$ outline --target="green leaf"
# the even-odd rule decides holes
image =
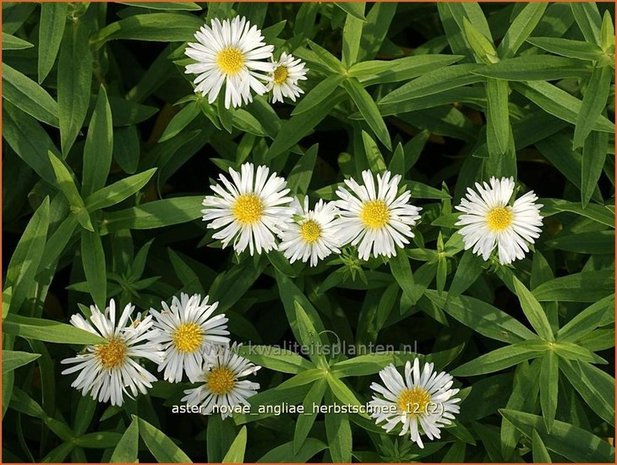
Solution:
[[[588,271],[569,275],[553,279],[540,285],[534,289],[533,294],[538,301],[591,302],[595,302],[608,295],[614,293],[614,274],[612,270],[606,270],[602,271]]]
[[[2,50],[19,50],[26,49],[34,47],[33,43],[28,42],[13,35],[3,32],[2,35]]]
[[[576,118],[573,145],[574,149],[583,146],[586,138],[595,126],[596,122],[602,115],[604,108],[606,107],[614,72],[611,67],[606,66],[604,67],[595,67],[592,72],[590,80],[585,92],[582,104]]]
[[[498,62],[499,58],[492,42],[472,25],[472,24],[467,18],[463,18],[463,30],[466,39],[478,60],[484,63],[490,64]]]
[[[591,70],[588,66],[577,60],[549,55],[528,55],[503,60],[495,64],[487,65],[474,70],[473,73],[490,78],[512,81],[521,81],[552,80],[570,77],[580,77],[588,74]]]
[[[192,40],[195,32],[203,25],[203,20],[196,15],[177,13],[150,13],[148,14],[137,14],[109,24],[92,36],[92,42],[98,47],[102,46],[105,42],[118,39],[168,42],[184,42]]]
[[[135,175],[124,178],[114,183],[95,192],[85,199],[85,204],[88,210],[92,212],[104,208],[120,203],[141,190],[149,181],[158,168],[153,168]]]
[[[570,342],[575,342],[596,328],[601,325],[606,315],[613,311],[615,304],[615,296],[612,294],[594,303],[579,313],[567,323],[559,329],[557,336],[557,341]]]
[[[362,35],[364,20],[356,18],[354,15],[348,13],[344,26],[343,31],[342,58],[343,65],[347,68],[357,62],[360,50],[360,44]],[[363,14],[365,5],[364,3],[356,3],[358,8]]]
[[[314,405],[320,405],[327,387],[326,379],[319,379],[313,383],[305,398],[302,403],[304,407],[304,414],[299,414],[295,428],[293,442],[293,449],[294,455],[298,453],[304,444],[317,416],[317,412],[313,410]]]
[[[294,304],[296,319],[297,330],[301,344],[309,351],[309,358],[318,366],[327,366],[321,349],[322,345],[320,336],[317,332],[316,327],[310,317],[302,307],[299,302],[295,301]]]
[[[83,230],[81,234],[81,252],[83,267],[87,282],[90,294],[98,308],[102,310],[106,307],[107,295],[107,281],[105,255],[101,239],[97,232],[92,232]]]
[[[217,462],[221,462],[226,451],[228,450],[236,436],[236,432],[233,421],[229,420],[223,420],[220,415],[213,415],[208,418],[206,429],[206,443],[208,462],[212,463]]]
[[[598,61],[602,54],[602,49],[593,43],[568,39],[552,37],[534,37],[526,40],[531,44],[552,53],[563,56],[583,60]]]
[[[363,146],[367,161],[369,169],[374,173],[383,173],[386,169],[386,165],[382,155],[377,145],[370,135],[364,131],[362,131],[361,134]]]
[[[352,463],[352,433],[351,428],[347,414],[325,413],[325,420],[326,435],[328,442],[328,448],[333,462],[338,463]],[[331,401],[333,396],[329,395],[326,397]]]
[[[22,366],[26,365],[39,358],[42,355],[40,354],[18,351],[6,350],[2,350],[2,374],[10,372]]]
[[[120,440],[117,444],[110,459],[110,463],[134,463],[138,461],[139,431],[139,426],[137,421],[134,417],[130,424],[123,434]]]
[[[38,318],[31,318],[10,314],[3,320],[3,330],[6,334],[23,337],[23,338],[63,344],[100,344],[105,342],[104,338],[73,326],[50,320]]]
[[[470,250],[464,252],[456,269],[455,274],[448,292],[448,297],[451,298],[459,296],[464,292],[478,279],[482,272],[482,261]]]
[[[296,353],[279,347],[275,347],[260,345],[251,345],[249,346],[241,346],[237,348],[236,352],[256,364],[275,371],[294,374],[314,367],[312,364],[301,356]]]
[[[568,251],[581,254],[613,254],[615,239],[615,234],[614,230],[608,230],[604,231],[589,232],[559,235],[554,239],[544,242],[548,247],[560,250]]]
[[[299,115],[312,109],[331,96],[339,85],[344,79],[344,77],[340,75],[337,74],[329,76],[320,82],[303,97],[295,107],[291,114],[292,116]]]
[[[5,278],[4,289],[10,289],[10,306],[13,312],[18,313],[31,289],[36,285],[35,276],[43,255],[48,232],[50,209],[49,197],[46,197],[34,213],[23,232],[21,239],[15,248],[7,269]],[[3,307],[3,319],[6,314]]]
[[[190,102],[173,117],[165,129],[158,142],[163,142],[176,136],[194,120],[201,113],[201,109],[197,102],[194,101]]]
[[[58,105],[48,93],[34,81],[8,65],[4,63],[2,76],[3,80],[3,97],[28,114],[40,121],[58,128]]]
[[[222,461],[222,463],[243,463],[244,459],[247,441],[247,430],[246,426],[243,426],[231,445],[228,451]]]
[[[543,418],[540,416],[509,409],[499,409],[500,413],[527,437],[532,437],[532,431],[536,430],[538,434],[548,449],[574,462],[612,462],[614,458],[614,449],[605,441],[583,429],[561,421],[556,420],[550,433],[546,431]]]
[[[608,133],[597,132],[593,131],[585,140],[583,147],[581,170],[581,202],[583,209],[587,206],[597,187],[600,178],[602,174],[606,159],[609,137]]]
[[[498,158],[505,155],[508,145],[511,131],[509,119],[508,100],[509,87],[506,81],[494,79],[488,79],[486,83],[487,111],[487,141],[489,153],[489,157],[494,157]]]
[[[287,178],[287,185],[292,192],[306,194],[308,190],[312,177],[319,148],[318,144],[314,144],[302,155],[296,164],[295,164]]]
[[[551,216],[561,212],[565,212],[574,213],[599,223],[610,227],[614,229],[614,212],[605,206],[594,204],[588,204],[582,208],[580,204],[560,199],[551,199],[543,198],[538,201],[543,205],[542,214],[545,217]]]
[[[105,88],[101,85],[87,135],[84,149],[82,191],[82,195],[86,197],[105,186],[107,177],[111,166],[113,147],[112,115]]]
[[[615,381],[613,377],[589,363],[574,361],[562,360],[560,366],[561,370],[566,376],[570,383],[581,396],[592,411],[611,425],[615,425],[615,394],[614,396]]]
[[[306,462],[318,453],[327,448],[327,445],[316,439],[312,438],[308,438],[298,452],[294,454],[293,447],[293,441],[285,443],[272,449],[259,459],[258,458],[257,463],[291,462],[300,463],[304,463]]]
[[[542,440],[535,429],[532,432],[532,455],[534,463],[551,463],[552,461],[547,449]]]
[[[548,345],[536,340],[534,341],[524,341],[494,350],[456,368],[451,372],[455,376],[475,376],[495,372],[505,369],[532,358],[536,358],[548,349]]]
[[[360,2],[334,2],[335,5],[344,11],[348,14],[362,21],[366,20],[364,14],[365,4]]]
[[[543,308],[534,296],[516,276],[513,276],[513,281],[516,295],[521,305],[522,310],[536,332],[542,339],[553,342],[554,338],[550,324]]]
[[[146,421],[132,414],[132,418],[138,422],[139,430],[140,435],[147,447],[154,457],[158,462],[177,463],[193,463],[190,459],[169,437]]]
[[[595,4],[580,4],[572,3],[570,5],[575,20],[587,42],[600,44],[600,38],[601,18],[596,5]]]
[[[536,338],[535,334],[511,316],[500,310],[476,298],[461,296],[454,298],[448,298],[447,294],[440,294],[430,289],[425,291],[425,295],[431,302],[457,320],[475,331],[487,337],[504,342],[513,343]]]
[[[360,43],[359,56],[360,61],[364,61],[374,58],[379,51],[388,31],[397,9],[396,3],[373,3],[369,12],[366,16],[366,20],[364,24]]]
[[[201,212],[203,196],[189,196],[187,197],[179,197],[148,202],[135,207],[108,213],[105,215],[101,226],[100,234],[102,235],[122,229],[152,229],[192,221],[202,216]]]
[[[388,130],[376,104],[372,97],[362,86],[356,78],[350,78],[342,82],[343,87],[346,89],[354,103],[373,132],[382,143],[390,150],[392,149],[390,137]]]
[[[42,84],[52,68],[58,54],[64,31],[67,18],[68,4],[60,2],[41,3],[41,12],[39,26],[38,61],[37,60],[38,72],[38,82]]]
[[[347,385],[341,380],[329,372],[326,377],[327,382],[333,395],[344,405],[362,405],[355,395]],[[366,417],[366,414],[362,415]]]
[[[602,23],[600,33],[601,38],[600,43],[602,50],[608,53],[614,52],[615,40],[615,31],[614,27],[613,20],[609,11],[605,11],[602,19]]]
[[[118,2],[123,4],[140,8],[145,8],[154,10],[175,11],[198,11],[202,10],[202,7],[196,3],[190,2]]]
[[[499,45],[498,50],[498,55],[503,59],[505,59],[513,57],[541,20],[548,5],[547,3],[528,3],[513,20],[505,35]]]
[[[414,295],[414,279],[409,259],[404,250],[399,249],[394,257],[389,260],[390,269],[394,278],[401,289],[408,299],[413,302],[417,300]]]
[[[58,64],[58,82],[57,86],[59,119],[62,153],[66,157],[75,141],[85,119],[90,100],[90,89],[93,72],[93,63],[89,43],[89,26],[85,19],[82,17],[75,21],[69,22],[65,30],[60,49]]]
[[[582,102],[578,99],[565,91],[549,83],[540,81],[530,81],[523,83],[511,83],[512,88],[550,114],[569,123],[575,124],[582,107]],[[614,133],[614,124],[600,114],[595,121],[592,121],[592,129],[598,131]]]
[[[559,360],[554,351],[548,350],[543,356],[541,364],[539,381],[540,389],[540,403],[543,415],[546,430],[550,432],[554,423],[557,406],[559,379]]]

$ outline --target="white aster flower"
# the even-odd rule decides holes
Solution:
[[[154,309],[149,310],[155,319],[151,337],[152,341],[160,344],[164,351],[164,357],[158,368],[159,372],[164,370],[164,380],[171,382],[181,382],[184,372],[191,382],[195,382],[202,371],[204,352],[211,346],[229,344],[227,325],[228,318],[223,314],[212,316],[218,305],[218,301],[208,305],[208,295],[202,300],[201,295],[195,294],[190,296],[182,292],[179,300],[175,295],[170,306],[165,302],[160,302],[163,308],[161,312]]]
[[[358,251],[360,259],[367,260],[372,253],[376,256],[383,255],[389,257],[396,255],[396,246],[401,247],[409,243],[408,238],[415,237],[411,229],[420,217],[419,213],[421,209],[409,203],[411,193],[407,191],[397,196],[401,175],[392,176],[390,171],[377,175],[377,186],[370,170],[366,170],[361,173],[365,185],[360,185],[353,179],[346,179],[345,183],[352,193],[341,187],[335,192],[340,200],[334,202],[340,211],[341,216],[338,223],[343,243],[359,244]]]
[[[294,101],[304,92],[297,84],[299,80],[306,80],[306,72],[305,63],[299,59],[295,59],[293,55],[283,52],[279,60],[274,62],[274,68],[269,77],[267,85],[267,90],[272,92],[272,103],[279,101],[283,103],[284,97],[290,98]]]
[[[413,366],[409,360],[406,364],[403,377],[391,363],[378,373],[385,386],[375,383],[371,384],[370,388],[381,395],[370,400],[371,414],[377,424],[385,422],[382,426],[388,433],[401,422],[402,426],[400,436],[409,434],[411,440],[417,443],[420,448],[424,447],[420,434],[425,434],[429,439],[440,438],[440,429],[445,425],[449,425],[459,411],[458,403],[461,399],[453,397],[458,393],[460,389],[451,389],[453,382],[452,376],[444,372],[438,373],[434,371],[432,363],[425,363],[421,373],[419,359],[415,358]]]
[[[279,235],[292,221],[293,210],[289,205],[293,198],[286,196],[289,192],[284,178],[276,176],[276,172],[269,175],[269,168],[265,166],[258,166],[256,172],[252,163],[244,163],[239,173],[230,168],[231,183],[222,173],[219,178],[223,186],[219,184],[211,186],[216,195],[207,195],[203,201],[203,220],[208,222],[207,228],[222,229],[213,235],[213,239],[220,239],[224,248],[233,240],[233,247],[239,254],[248,247],[252,256],[255,250],[258,254],[272,250],[276,244],[275,234]]]
[[[252,101],[252,91],[261,96],[267,91],[264,82],[268,80],[268,76],[273,70],[272,56],[273,46],[265,44],[261,31],[243,17],[237,16],[231,20],[212,19],[211,26],[204,25],[194,34],[198,43],[189,43],[185,54],[197,62],[186,66],[186,73],[199,75],[195,78],[195,92],[207,96],[210,103],[215,101],[223,85],[225,85],[225,108],[236,107]]]
[[[310,266],[316,266],[318,262],[332,253],[339,253],[340,240],[338,230],[336,226],[336,218],[339,211],[333,203],[326,203],[320,199],[316,204],[313,211],[309,209],[309,198],[305,197],[303,207],[295,198],[292,205],[295,210],[296,220],[281,235],[281,242],[278,247],[292,263],[298,259],[304,262],[310,261]]]
[[[185,395],[181,400],[191,406],[200,405],[200,413],[207,415],[220,413],[223,419],[231,415],[233,409],[243,405],[250,405],[246,399],[256,394],[260,386],[256,383],[241,378],[256,373],[261,367],[254,364],[234,352],[236,345],[231,347],[221,346],[206,352],[204,370],[199,381],[204,384],[196,388],[185,390]]]
[[[76,364],[62,371],[63,375],[80,372],[71,386],[81,391],[84,396],[89,393],[93,399],[103,402],[111,401],[111,405],[120,406],[124,403],[123,394],[125,393],[131,397],[136,396],[140,391],[143,395],[157,378],[137,362],[140,357],[159,363],[162,357],[161,346],[149,340],[149,331],[152,325],[151,315],[142,320],[129,321],[135,307],[128,303],[116,323],[116,302],[112,299],[103,314],[95,305],[90,307],[91,315],[87,321],[81,314],[72,315],[70,322],[73,326],[105,338],[107,342],[102,344],[87,346],[84,353],[62,360],[61,364]]]
[[[455,225],[463,226],[459,231],[463,238],[465,249],[473,248],[473,253],[482,256],[485,261],[490,257],[492,251],[497,247],[500,264],[509,264],[518,259],[522,259],[529,250],[528,244],[533,244],[535,239],[539,237],[541,232],[542,218],[539,212],[542,205],[536,203],[537,197],[533,191],[528,192],[518,199],[510,206],[510,201],[514,191],[515,184],[513,178],[505,178],[497,179],[492,176],[488,183],[475,184],[476,191],[468,187],[466,197],[461,199],[461,203],[455,208],[463,213]]]

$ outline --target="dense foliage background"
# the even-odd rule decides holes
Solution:
[[[3,461],[55,461],[239,461],[614,461],[614,290],[614,37],[612,4],[259,3],[120,3],[3,3]],[[463,401],[456,424],[421,451],[406,438],[387,434],[362,415],[253,415],[228,419],[171,413],[188,384],[157,383],[150,393],[118,408],[101,405],[70,388],[72,377],[60,375],[59,360],[72,355],[91,339],[65,325],[80,305],[103,304],[111,296],[145,310],[181,291],[209,294],[229,317],[235,340],[267,345],[307,339],[306,325],[332,331],[347,344],[410,344],[456,377]],[[331,199],[336,184],[366,168],[402,173],[423,213],[413,245],[392,260],[359,261],[352,253],[334,256],[314,268],[289,263],[278,253],[252,257],[222,250],[200,219],[201,199],[218,173],[247,161],[266,164],[285,176],[294,192]],[[270,105],[264,97],[241,109],[227,110],[195,96],[185,69],[184,45],[205,20],[243,15],[262,28],[267,40],[305,60],[310,70],[300,102]],[[541,199],[545,226],[534,252],[510,268],[485,262],[463,250],[453,210],[467,186],[491,176],[514,176],[524,192],[533,189]],[[289,353],[278,356],[249,356],[264,367],[257,376],[262,392],[250,400],[254,405],[310,402],[365,403],[378,371],[393,360],[399,367],[414,354],[371,356],[342,363],[344,355],[328,360],[331,371],[316,378],[310,361]],[[294,301],[300,303],[308,319],[299,325]]]

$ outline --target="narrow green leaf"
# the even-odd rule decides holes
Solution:
[[[92,42],[98,47],[102,46],[105,42],[118,39],[168,42],[184,42],[192,40],[195,32],[203,25],[203,20],[196,15],[179,13],[151,13],[134,15],[109,24],[93,35]]]
[[[386,166],[385,161],[378,146],[370,135],[362,130],[361,135],[363,146],[367,161],[369,169],[374,173],[382,173],[386,170]]]
[[[272,449],[259,459],[258,458],[257,463],[267,463],[284,462],[305,463],[318,453],[327,448],[327,445],[316,439],[312,438],[308,438],[300,450],[296,453],[293,452],[293,441],[285,443]]]
[[[23,337],[23,338],[63,344],[97,344],[104,343],[106,340],[99,336],[73,326],[54,321],[37,318],[31,318],[10,314],[3,320],[3,331],[7,334]]]
[[[81,234],[81,253],[84,272],[87,280],[89,291],[95,303],[99,309],[105,309],[107,298],[107,281],[105,255],[102,243],[101,238],[97,233],[83,230]]]
[[[110,459],[110,463],[134,463],[138,461],[139,431],[139,426],[135,417],[123,434],[121,439],[117,444]]]
[[[595,123],[602,115],[603,111],[607,104],[613,72],[612,68],[607,66],[603,67],[596,67],[593,69],[589,83],[585,92],[581,107],[576,119],[573,143],[573,149],[583,146],[585,140],[594,127]]]
[[[173,117],[165,129],[158,142],[163,142],[172,138],[177,135],[195,119],[201,112],[199,105],[194,101],[190,102]]]
[[[574,213],[604,225],[614,228],[614,221],[615,223],[614,213],[608,208],[604,206],[595,204],[588,204],[583,208],[580,204],[560,199],[551,199],[543,198],[538,201],[543,205],[542,214],[545,217],[554,215],[561,212],[565,212]]]
[[[613,311],[615,303],[615,296],[612,294],[594,303],[579,313],[567,323],[560,328],[557,337],[557,341],[570,342],[575,342],[582,337],[592,331],[600,325],[604,319],[605,315]]]
[[[190,459],[169,437],[146,421],[132,414],[133,420],[137,420],[139,428],[139,433],[147,447],[157,461],[171,463],[193,463]]]
[[[373,3],[369,12],[366,16],[366,21],[363,26],[362,34],[359,51],[359,61],[365,61],[369,59],[373,59],[379,51],[388,31],[397,9],[397,4],[393,3]]]
[[[360,50],[360,45],[363,29],[364,20],[358,18],[353,15],[348,13],[343,29],[342,60],[343,65],[347,68],[357,62]],[[353,5],[358,7],[363,13],[365,4],[360,2]]]
[[[501,79],[509,81],[522,81],[553,80],[571,77],[578,77],[587,75],[591,72],[591,68],[584,63],[578,60],[550,55],[526,55],[503,60],[495,64],[490,65],[486,65],[471,72],[490,78]]]
[[[366,20],[365,19],[364,12],[365,4],[360,2],[334,2],[335,5],[350,15],[362,21]]]
[[[548,341],[554,341],[554,337],[545,312],[533,293],[529,291],[525,285],[513,275],[513,282],[517,297],[521,305],[522,310],[534,329],[541,338]]]
[[[58,54],[64,31],[67,18],[68,7],[68,3],[59,2],[41,3],[41,12],[39,25],[38,66],[38,82],[42,84],[52,68]]]
[[[90,89],[93,71],[93,63],[89,43],[89,25],[83,17],[69,23],[64,32],[64,36],[61,44],[58,65],[58,99],[59,119],[62,153],[67,156],[80,131],[88,110],[90,99]]]
[[[547,432],[551,431],[555,418],[557,406],[559,379],[559,359],[553,351],[549,350],[543,356],[541,365],[539,381],[540,385],[540,403]]]
[[[113,137],[112,116],[105,88],[101,85],[87,135],[84,149],[82,191],[82,195],[86,197],[104,187],[111,166],[113,147]]]
[[[155,10],[172,11],[198,11],[202,10],[202,7],[196,3],[190,2],[118,2],[126,5],[133,6],[139,8],[143,8]]]
[[[525,341],[494,350],[456,368],[451,372],[455,376],[473,376],[495,372],[508,368],[522,362],[539,356],[548,349],[548,345],[542,343],[537,341]]]
[[[252,345],[250,346],[241,346],[237,349],[237,353],[257,364],[271,370],[287,373],[295,374],[301,371],[314,367],[310,362],[296,353],[282,348],[259,345]]]
[[[552,53],[566,57],[584,60],[595,61],[599,60],[602,54],[602,49],[594,43],[554,37],[534,37],[526,39],[530,44]]]
[[[325,418],[326,435],[328,442],[328,448],[333,462],[338,463],[352,463],[352,433],[351,428],[347,414],[326,413]],[[330,393],[327,397],[330,402],[332,401],[332,396]]]
[[[409,300],[414,302],[414,279],[409,259],[404,250],[399,249],[394,257],[391,258],[389,262],[391,272],[397,283]]]
[[[608,133],[593,131],[585,140],[583,147],[581,171],[581,204],[584,209],[587,206],[593,194],[596,189],[600,178],[602,174],[606,159],[609,137]]]
[[[466,39],[478,60],[483,63],[490,64],[498,62],[499,58],[492,42],[472,25],[472,24],[467,18],[463,18],[463,30]]]
[[[508,104],[508,99],[509,87],[506,81],[494,79],[488,79],[486,83],[487,111],[487,141],[489,153],[489,157],[500,157],[505,154],[509,141],[511,128],[510,128]]]
[[[3,97],[28,114],[40,121],[58,128],[58,105],[48,93],[34,81],[8,65],[4,63],[2,76],[3,80]]]
[[[344,80],[343,76],[334,74],[327,77],[327,78],[320,82],[301,99],[292,112],[292,116],[299,115],[312,109],[331,96],[338,86]]]
[[[550,433],[546,431],[543,418],[537,415],[508,409],[500,409],[500,413],[527,437],[531,437],[533,429],[537,432],[548,449],[574,462],[614,462],[614,448],[605,441],[583,429],[561,421],[556,420]]]
[[[534,463],[551,463],[552,461],[549,453],[536,430],[534,429],[532,432],[532,455]]]
[[[224,457],[221,463],[243,463],[244,459],[247,441],[247,430],[246,426],[243,426],[231,445],[228,451]]]
[[[560,364],[560,368],[574,388],[581,396],[592,411],[611,425],[615,425],[615,381],[613,377],[596,367],[588,363],[575,361],[562,360]]]
[[[8,33],[2,31],[2,50],[19,50],[26,49],[34,47],[33,44]]]
[[[595,3],[591,4],[581,3],[571,3],[570,6],[575,20],[587,42],[598,44],[600,44],[600,38],[601,18]]]
[[[294,301],[297,329],[302,344],[309,352],[309,357],[315,364],[325,366],[325,359],[321,349],[322,343],[319,335],[313,322],[309,316],[299,303]]]
[[[48,232],[50,209],[49,197],[46,197],[34,213],[23,232],[22,237],[13,252],[6,273],[4,289],[10,288],[10,305],[13,312],[19,312],[21,306],[24,302],[31,288],[36,285],[35,276],[43,255]],[[5,313],[3,308],[3,319]]]
[[[327,387],[326,379],[319,379],[313,383],[305,398],[302,403],[304,409],[304,413],[299,415],[295,428],[293,442],[293,451],[295,455],[301,450],[314,423],[317,414],[314,410],[314,405],[321,405],[322,400]]]
[[[3,375],[16,369],[22,366],[26,365],[39,358],[41,354],[32,353],[20,351],[4,350],[2,352],[2,373]]]
[[[346,80],[342,83],[365,120],[373,132],[382,143],[390,150],[392,149],[390,137],[388,130],[376,104],[372,97],[362,86],[356,78],[351,78]]]
[[[533,31],[542,18],[548,5],[547,3],[529,3],[524,7],[512,22],[505,35],[499,45],[498,50],[498,54],[503,60],[514,56],[520,47]]]
[[[156,172],[157,168],[154,168],[135,175],[124,178],[95,192],[85,199],[85,204],[88,210],[92,212],[104,208],[117,204],[123,201],[136,193],[145,186]]]
[[[614,275],[612,270],[606,270],[604,271],[588,271],[569,275],[553,279],[540,285],[534,289],[533,294],[538,301],[591,302],[595,302],[614,292]]]
[[[318,144],[314,144],[302,155],[296,164],[295,164],[287,178],[287,184],[291,192],[306,194],[311,181],[319,148]]]

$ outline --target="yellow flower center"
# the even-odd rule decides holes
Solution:
[[[200,347],[204,337],[201,327],[195,323],[182,323],[175,331],[172,338],[174,347],[180,352],[185,353],[193,353]]]
[[[319,225],[313,220],[308,220],[300,226],[300,235],[306,243],[311,244],[317,241],[321,236],[321,229]]]
[[[219,68],[225,75],[234,75],[240,72],[244,66],[245,58],[243,53],[238,48],[228,47],[219,52],[216,57],[216,61]]]
[[[513,218],[513,214],[511,210],[507,207],[495,207],[489,211],[486,218],[488,227],[491,231],[495,232],[499,232],[509,227],[512,223]]]
[[[207,375],[206,383],[209,391],[217,395],[222,395],[230,393],[235,386],[236,382],[234,373],[228,367],[214,367]]]
[[[412,415],[419,415],[427,413],[427,408],[432,399],[429,394],[424,388],[415,387],[410,389],[406,389],[402,391],[397,400],[397,406],[402,411]]]
[[[127,348],[126,344],[123,340],[116,338],[111,338],[106,344],[98,345],[96,346],[95,353],[104,368],[111,370],[123,364],[126,358],[127,352]]]
[[[365,202],[360,214],[360,218],[365,227],[372,229],[376,229],[384,227],[388,222],[390,218],[390,213],[386,203],[382,200],[373,200]]]
[[[283,84],[286,80],[288,76],[288,71],[287,67],[283,66],[279,66],[274,70],[273,77],[274,83],[279,85]]]
[[[232,208],[233,214],[238,222],[244,225],[250,225],[259,221],[262,216],[264,208],[261,200],[256,194],[241,194],[236,200]]]

